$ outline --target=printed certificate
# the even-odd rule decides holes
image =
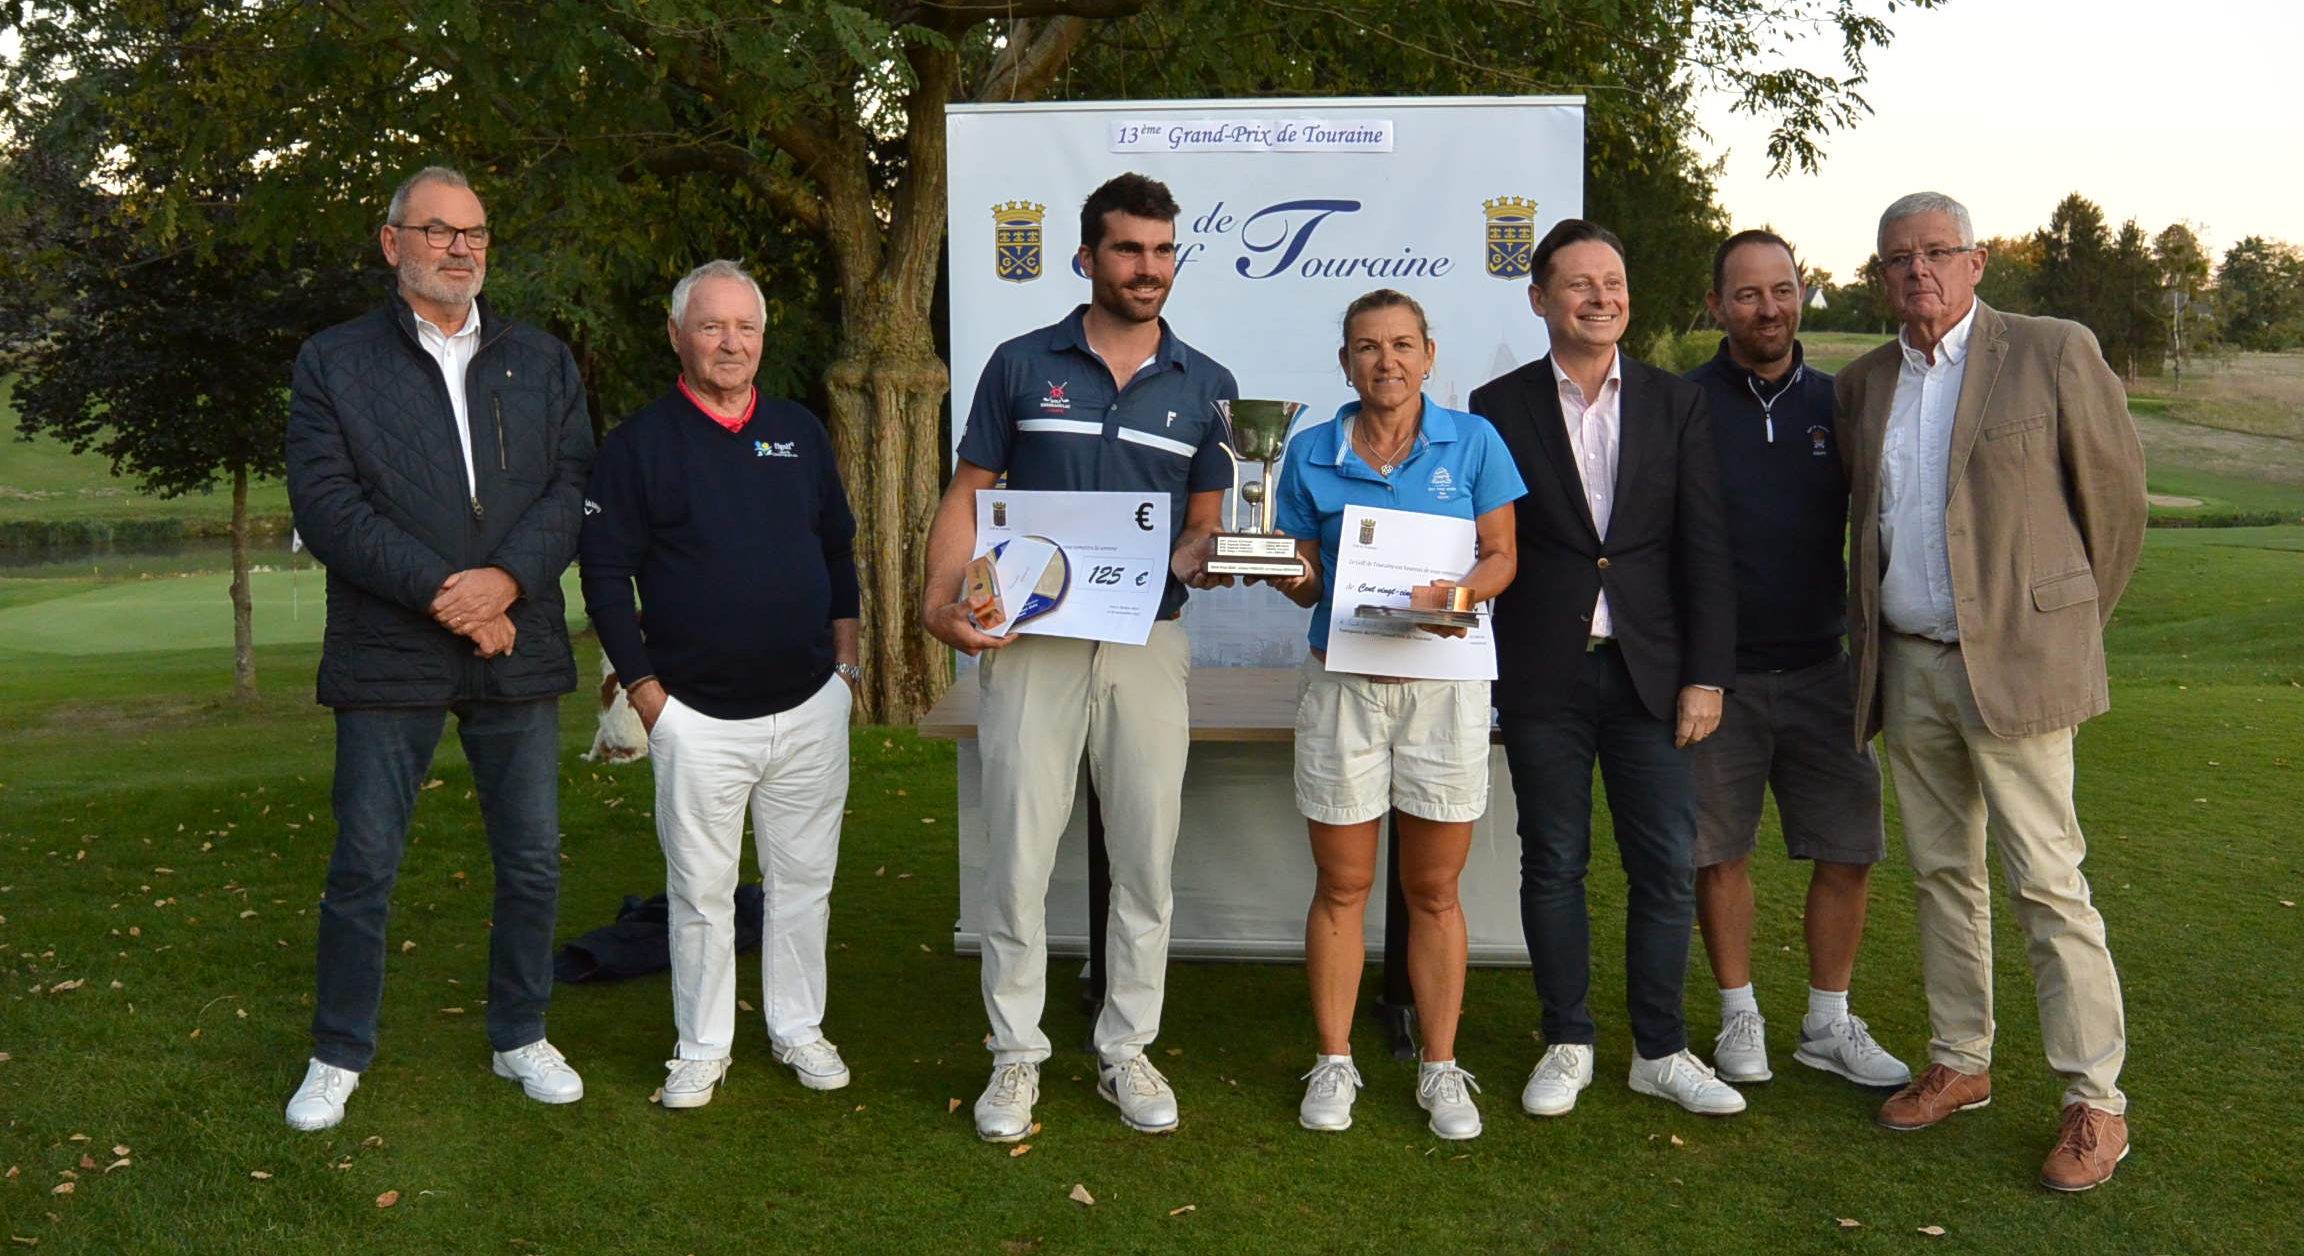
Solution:
[[[1460,638],[1437,636],[1402,620],[1356,618],[1354,611],[1362,605],[1408,607],[1411,587],[1441,579],[1459,581],[1476,562],[1476,521],[1380,508],[1347,507],[1329,592],[1332,614],[1326,666],[1330,671],[1424,679],[1494,680],[1497,672],[1491,629],[1485,615]]]
[[[1142,645],[1157,617],[1169,574],[1171,503],[1166,493],[1012,491],[998,487],[977,492],[977,554],[1015,536],[1045,537],[1061,548],[1070,567],[1070,586],[1062,602],[1055,608],[1015,627],[1016,635],[1048,635]]]

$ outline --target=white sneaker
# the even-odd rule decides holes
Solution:
[[[1431,1115],[1427,1126],[1435,1136],[1445,1140],[1463,1140],[1478,1137],[1482,1131],[1481,1117],[1470,1095],[1479,1091],[1473,1076],[1451,1061],[1420,1070],[1417,1097],[1419,1105]]]
[[[1667,1099],[1694,1113],[1709,1115],[1727,1115],[1742,1112],[1746,1107],[1745,1097],[1720,1079],[1691,1052],[1685,1049],[1657,1060],[1635,1057],[1630,1069],[1629,1086],[1636,1093]]]
[[[974,1118],[979,1137],[987,1142],[1006,1143],[1014,1142],[1028,1135],[1032,1125],[1032,1108],[1039,1095],[1039,1067],[1036,1062],[1019,1062],[995,1066],[989,1084],[974,1105]]]
[[[1351,1110],[1358,1090],[1364,1083],[1351,1060],[1341,1059],[1318,1064],[1302,1079],[1308,1083],[1305,1096],[1300,1106],[1300,1124],[1307,1130],[1334,1132],[1349,1129],[1352,1124]]]
[[[1769,1081],[1772,1077],[1766,1054],[1764,1017],[1753,1011],[1737,1011],[1727,1014],[1716,1040],[1714,1067],[1721,1080],[1738,1083],[1756,1083]]]
[[[1594,1050],[1590,1044],[1560,1044],[1549,1048],[1533,1071],[1523,1091],[1520,1104],[1525,1112],[1534,1116],[1556,1116],[1566,1114],[1574,1108],[1578,1094],[1592,1083],[1594,1072]]]
[[[561,1052],[542,1038],[535,1042],[508,1052],[494,1052],[492,1058],[493,1070],[499,1077],[520,1080],[524,1093],[530,1098],[548,1104],[563,1104],[577,1101],[583,1097],[583,1084],[580,1076],[569,1066]]]
[[[804,1087],[815,1090],[835,1090],[849,1086],[851,1074],[834,1045],[824,1038],[786,1050],[775,1051],[775,1058],[793,1069],[798,1080]]]
[[[1098,1094],[1119,1108],[1124,1122],[1132,1129],[1146,1133],[1166,1133],[1178,1128],[1179,1118],[1176,1096],[1164,1076],[1140,1053],[1115,1064],[1105,1064],[1100,1067]]]
[[[302,1082],[286,1106],[285,1115],[287,1123],[293,1129],[304,1131],[323,1130],[337,1125],[344,1118],[346,1098],[358,1087],[360,1073],[330,1065],[313,1058]]]
[[[668,1073],[660,1094],[660,1105],[666,1109],[691,1109],[707,1105],[713,1098],[718,1084],[724,1079],[732,1063],[728,1058],[702,1060],[677,1058],[665,1062]]]
[[[1841,1076],[1862,1085],[1874,1087],[1901,1087],[1912,1081],[1910,1068],[1876,1043],[1862,1018],[1849,1015],[1837,1018],[1821,1030],[1811,1031],[1804,1023],[1801,1043],[1794,1057],[1800,1063]]]

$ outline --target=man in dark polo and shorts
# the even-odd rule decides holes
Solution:
[[[1792,248],[1773,232],[1745,230],[1717,250],[1708,307],[1727,334],[1715,358],[1687,375],[1707,393],[1734,559],[1737,606],[1736,676],[1717,732],[1693,747],[1699,814],[1695,852],[1697,913],[1723,1007],[1713,1068],[1724,1081],[1758,1083],[1772,1077],[1750,964],[1755,902],[1750,870],[1766,790],[1774,791],[1789,855],[1812,863],[1804,920],[1811,986],[1795,1060],[1869,1086],[1902,1086],[1909,1068],[1873,1042],[1864,1021],[1849,1012],[1848,992],[1864,924],[1869,871],[1884,851],[1880,774],[1871,749],[1852,750],[1853,711],[1846,655],[1844,537],[1848,493],[1834,434],[1832,376],[1804,365],[1797,332],[1805,292]]]

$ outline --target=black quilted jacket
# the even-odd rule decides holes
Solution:
[[[287,478],[297,531],[327,571],[327,619],[317,701],[330,707],[440,705],[458,701],[531,699],[566,693],[577,683],[559,579],[576,552],[592,438],[584,392],[571,354],[563,343],[534,327],[501,318],[480,299],[481,344],[465,376],[478,493],[469,492],[443,373],[418,342],[413,312],[396,292],[383,308],[309,338],[296,359],[286,442]],[[509,611],[518,635],[509,655],[479,660],[470,641],[434,623],[426,609],[450,573],[485,566],[502,567],[523,590]]]

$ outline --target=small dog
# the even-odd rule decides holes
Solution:
[[[621,763],[646,758],[649,752],[647,731],[619,683],[612,665],[603,653],[601,660],[602,680],[599,689],[600,714],[594,742],[582,758],[589,762]]]

